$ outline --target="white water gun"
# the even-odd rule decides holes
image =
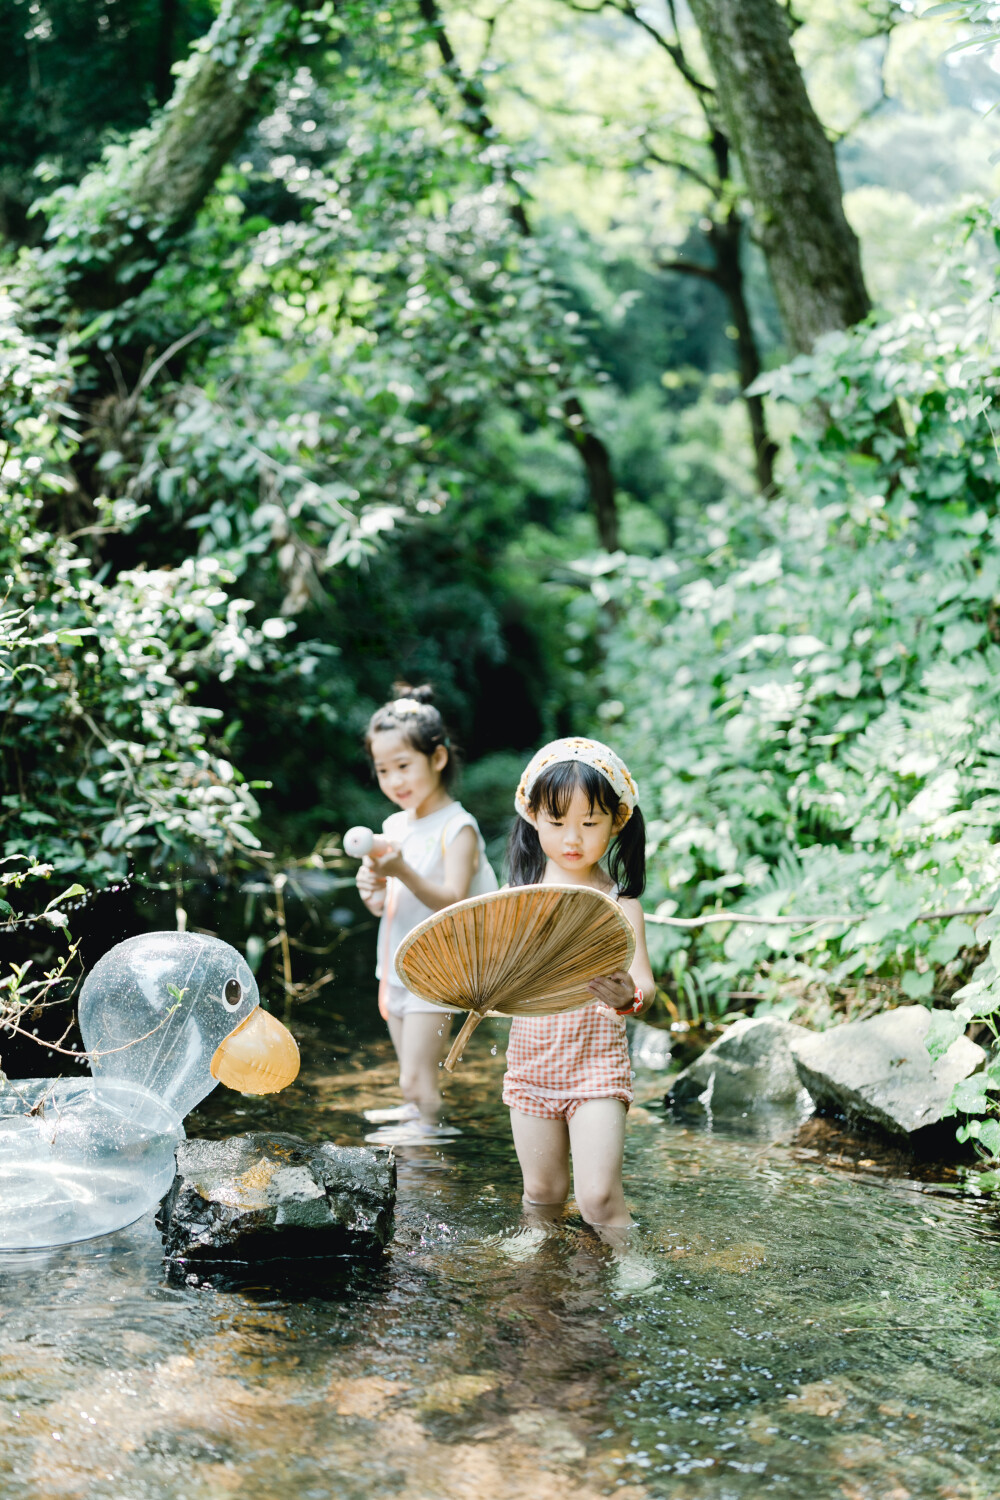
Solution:
[[[392,852],[393,846],[389,841],[380,835],[374,834],[372,830],[364,826],[354,826],[347,831],[343,838],[343,847],[346,854],[353,858],[361,859],[370,856],[379,859]]]

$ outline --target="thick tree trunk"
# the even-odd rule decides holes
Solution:
[[[843,211],[842,190],[833,148],[814,110],[791,46],[788,18],[777,0],[689,0],[714,72],[719,104],[731,139],[738,153],[787,336],[796,350],[807,352],[821,333],[850,326],[867,315],[871,305],[863,278],[858,243]]]
[[[64,290],[72,304],[86,312],[103,311],[120,305],[148,285],[179,235],[186,231],[298,44],[306,0],[225,0],[209,34],[198,44],[170,102],[152,126],[151,140],[116,193],[118,201],[95,203],[93,224],[86,224],[87,200],[72,206],[85,220],[78,233],[78,258],[67,267],[62,263],[63,249],[43,269],[61,272]]]

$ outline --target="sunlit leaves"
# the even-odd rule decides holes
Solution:
[[[677,899],[686,913],[719,904],[765,915],[803,912],[802,928],[735,930],[721,942],[735,989],[760,965],[777,981],[817,995],[868,977],[906,1000],[929,1004],[982,934],[961,914],[925,923],[923,914],[977,905],[991,896],[1000,877],[1000,740],[995,727],[1000,680],[1000,523],[995,500],[1000,477],[989,420],[967,402],[970,382],[991,398],[997,384],[991,354],[978,343],[982,305],[964,315],[933,310],[824,341],[816,352],[767,377],[771,392],[796,405],[800,418],[785,494],[766,514],[736,502],[711,507],[704,526],[686,527],[669,561],[621,561],[593,582],[620,610],[607,639],[606,693],[616,703],[615,732],[642,783],[654,841],[652,897]],[[902,404],[907,430],[873,453],[876,417],[890,398]],[[699,956],[714,956],[719,940],[710,928],[697,939]],[[806,921],[812,913],[844,914],[843,925]],[[990,981],[979,976],[980,1005],[991,1010]]]

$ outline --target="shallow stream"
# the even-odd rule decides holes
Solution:
[[[162,1276],[159,1237],[150,1218],[113,1236],[57,1251],[0,1257],[0,1492],[5,1500],[76,1497],[92,1500],[275,1500],[482,1500],[759,1496],[859,1500],[985,1500],[1000,1493],[997,1390],[1000,1385],[1000,1221],[988,1207],[962,1199],[949,1181],[919,1180],[898,1162],[777,1126],[771,1136],[679,1125],[662,1113],[663,1077],[642,1073],[628,1136],[627,1181],[639,1228],[631,1257],[621,1260],[569,1211],[545,1233],[524,1230],[508,1122],[499,1101],[504,1039],[501,1022],[479,1030],[450,1086],[451,1117],[464,1134],[441,1144],[400,1149],[396,1237],[383,1263],[290,1291],[264,1285],[236,1291],[169,1287]],[[395,1102],[392,1054],[375,1016],[372,989],[343,979],[292,1016],[304,1057],[301,1080],[277,1100],[247,1100],[218,1089],[188,1121],[189,1134],[221,1135],[248,1128],[282,1128],[351,1145],[363,1140],[362,1108]]]

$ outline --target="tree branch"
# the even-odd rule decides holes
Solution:
[[[723,193],[723,183],[718,180],[713,181],[696,168],[681,159],[662,156],[654,147],[649,145],[647,138],[643,137],[642,142],[647,158],[661,166],[675,170],[689,177],[707,190],[715,201],[719,201]]]
[[[861,111],[851,124],[840,131],[829,132],[831,139],[836,145],[846,139],[868,120],[883,109],[889,103],[885,73],[885,68],[888,55],[889,36],[887,31],[884,35],[885,44],[879,63],[879,95],[871,104]]]
[[[679,259],[669,261],[656,258],[655,263],[660,270],[699,277],[719,286],[720,282],[718,270],[713,267],[704,266],[696,262]]]
[[[606,0],[606,4],[631,20],[649,35],[652,40],[669,56],[680,74],[702,101],[714,100],[714,89],[700,78],[689,63],[680,38],[676,15],[671,6],[671,12],[676,41],[670,41],[654,26],[641,15],[631,0]]]
[[[40,270],[56,274],[73,305],[90,312],[112,310],[144,289],[195,217],[243,135],[300,44],[308,0],[224,0],[209,34],[196,45],[170,101],[153,123],[147,143],[122,180],[115,182],[110,171],[91,173],[61,209],[60,216],[78,240],[77,258],[65,267],[65,246],[39,255]]]
[[[837,913],[792,915],[768,917],[736,912],[712,912],[693,918],[677,918],[645,913],[645,922],[688,930],[723,923],[738,925],[796,926],[810,927],[822,924],[855,925],[867,920],[871,913]],[[919,915],[913,920],[921,923],[970,915],[985,915],[994,911],[995,903],[990,905],[975,905],[928,912]]]

